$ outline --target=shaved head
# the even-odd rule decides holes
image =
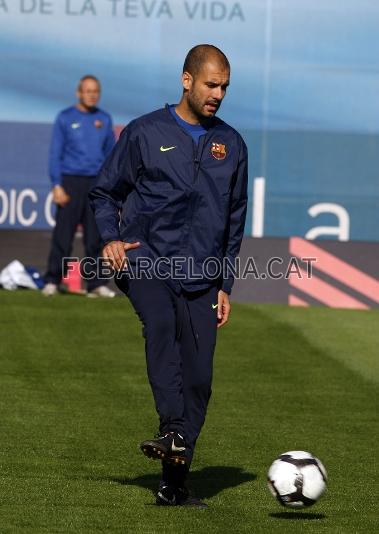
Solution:
[[[201,124],[214,117],[219,108],[228,88],[230,81],[230,65],[228,59],[222,51],[213,45],[205,44],[201,44],[192,48],[188,53],[184,61],[182,77],[183,94],[180,102],[175,108],[177,113],[182,119],[191,124]]]
[[[195,77],[204,65],[209,62],[217,63],[226,70],[230,71],[230,65],[228,60],[224,53],[218,48],[212,45],[206,44],[201,44],[192,48],[188,53],[185,59],[183,67],[183,73],[187,72]]]

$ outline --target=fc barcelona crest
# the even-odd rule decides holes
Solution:
[[[213,142],[212,145],[211,149],[211,153],[214,158],[218,160],[222,160],[226,158],[226,146],[223,144],[221,144]]]

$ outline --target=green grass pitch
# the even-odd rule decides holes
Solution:
[[[157,420],[146,376],[140,324],[126,298],[97,301],[73,296],[60,296],[47,299],[36,292],[0,292],[1,357],[0,396],[0,533],[126,533],[135,534],[208,533],[358,533],[378,532],[378,440],[379,312],[321,309],[293,309],[282,306],[234,305],[229,325],[219,332],[215,363],[213,394],[193,465],[190,488],[209,503],[209,510],[155,507],[153,493],[159,477],[159,464],[142,456],[137,445],[156,431]],[[280,507],[270,495],[266,485],[267,468],[278,454],[293,449],[309,450],[321,459],[329,472],[328,493],[313,507],[298,513]]]

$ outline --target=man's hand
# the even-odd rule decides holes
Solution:
[[[221,290],[219,290],[218,293],[218,308],[217,317],[218,321],[217,328],[221,327],[227,323],[231,308],[231,307],[228,294]]]
[[[62,207],[69,203],[70,199],[70,197],[66,192],[62,186],[58,185],[55,185],[52,191],[53,193],[53,202]]]
[[[109,261],[114,270],[121,270],[125,266],[126,256],[126,251],[132,249],[138,248],[141,244],[139,242],[133,243],[126,243],[122,241],[110,241],[103,249],[102,256]]]

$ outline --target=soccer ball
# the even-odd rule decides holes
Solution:
[[[313,505],[323,493],[326,488],[327,473],[322,463],[310,453],[303,451],[291,451],[282,454],[273,462],[268,471],[268,485],[272,494],[282,505],[293,508],[301,508]]]

